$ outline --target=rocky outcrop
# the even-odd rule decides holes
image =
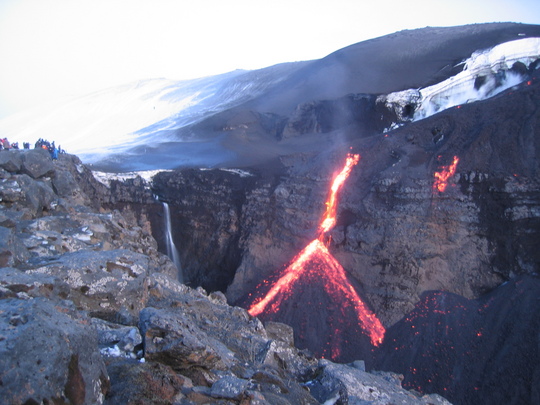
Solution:
[[[30,299],[9,298],[1,301],[0,334],[2,338],[0,342],[0,397],[2,403],[23,404],[57,403],[84,404],[102,403],[110,385],[104,362],[98,349],[96,332],[89,324],[89,320],[84,314],[72,307],[64,306],[42,297]]]
[[[195,404],[210,403],[233,404],[299,404],[336,403],[338,394],[332,388],[312,389],[316,385],[338,387],[341,404],[354,397],[367,384],[378,387],[378,403],[392,403],[404,397],[414,403],[433,401],[433,396],[415,396],[397,385],[388,386],[385,375],[329,375],[321,370],[332,366],[330,362],[321,363],[308,352],[295,348],[292,329],[286,325],[271,322],[266,327],[242,308],[229,306],[223,293],[191,288],[176,281],[177,270],[169,259],[157,251],[157,243],[150,234],[151,227],[144,215],[153,211],[148,205],[158,207],[141,178],[106,185],[95,180],[90,171],[74,156],[63,155],[55,162],[40,151],[0,151],[0,196],[0,250],[0,402],[12,404]],[[242,215],[243,199],[238,200],[236,174],[229,173],[229,183],[222,184],[217,176],[214,185],[222,187],[222,206],[231,205],[226,215],[216,215],[216,225],[225,220],[230,228],[222,228],[223,235],[230,231],[236,244],[238,222],[229,219]],[[24,162],[34,162],[32,171],[24,169]],[[225,237],[224,247],[233,243]],[[437,397],[437,403],[449,403]],[[343,371],[353,366],[341,365]],[[196,187],[192,177],[188,183]],[[113,207],[123,207],[122,213]]]

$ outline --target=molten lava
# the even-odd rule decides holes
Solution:
[[[340,345],[342,341],[343,317],[352,312],[357,322],[369,336],[372,345],[378,346],[384,338],[385,329],[373,312],[365,305],[347,278],[344,269],[331,254],[324,243],[325,234],[335,226],[337,209],[337,194],[350,174],[354,166],[359,162],[360,156],[356,154],[348,154],[344,168],[334,179],[326,205],[326,212],[318,229],[318,237],[308,244],[292,261],[262,299],[252,303],[248,311],[253,316],[264,314],[275,314],[281,307],[283,302],[290,298],[293,294],[293,288],[300,280],[305,283],[322,285],[326,293],[334,300],[338,302],[338,316],[330,317],[326,321],[332,332],[327,343],[330,347],[328,351],[330,355],[334,359],[340,355]],[[327,353],[326,348],[322,353]]]
[[[446,166],[442,166],[441,171],[434,173],[435,180],[433,186],[433,188],[441,193],[445,191],[448,184],[448,179],[455,175],[457,166],[459,159],[457,156],[454,156],[452,164]]]

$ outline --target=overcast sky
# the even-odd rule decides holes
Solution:
[[[236,69],[255,69],[285,62],[321,58],[334,51],[357,42],[402,30],[433,26],[449,26],[473,23],[507,21],[540,24],[540,0],[401,0],[397,1],[375,0],[134,0],[0,0],[0,117],[57,97],[82,94],[136,80],[150,78],[188,79],[227,72]]]

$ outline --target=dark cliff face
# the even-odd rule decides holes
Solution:
[[[230,283],[241,260],[242,252],[239,242],[244,224],[242,220],[242,212],[247,196],[259,180],[259,176],[247,172],[239,174],[222,170],[208,170],[191,169],[177,172],[162,172],[155,176],[153,182],[153,191],[160,200],[168,203],[171,211],[172,232],[175,243],[179,248],[181,264],[184,280],[188,285],[201,286],[211,291],[219,290],[224,291]],[[163,229],[163,218],[154,217],[155,229]],[[157,235],[159,245],[164,246],[163,231]]]

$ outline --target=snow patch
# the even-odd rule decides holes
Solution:
[[[432,86],[420,89],[410,89],[381,96],[388,107],[396,111],[399,119],[403,121],[414,121],[426,118],[443,110],[460,105],[489,98],[523,82],[527,78],[516,71],[511,70],[516,63],[521,63],[529,69],[533,63],[540,59],[540,38],[526,38],[500,44],[492,48],[474,52],[468,59],[463,62],[464,68],[460,73]]]
[[[98,171],[92,171],[94,178],[106,186],[110,188],[111,181],[115,180],[123,182],[129,179],[134,179],[140,177],[147,183],[152,183],[154,176],[161,172],[171,171],[169,170],[148,170],[146,171],[140,171],[120,173],[110,173]]]

